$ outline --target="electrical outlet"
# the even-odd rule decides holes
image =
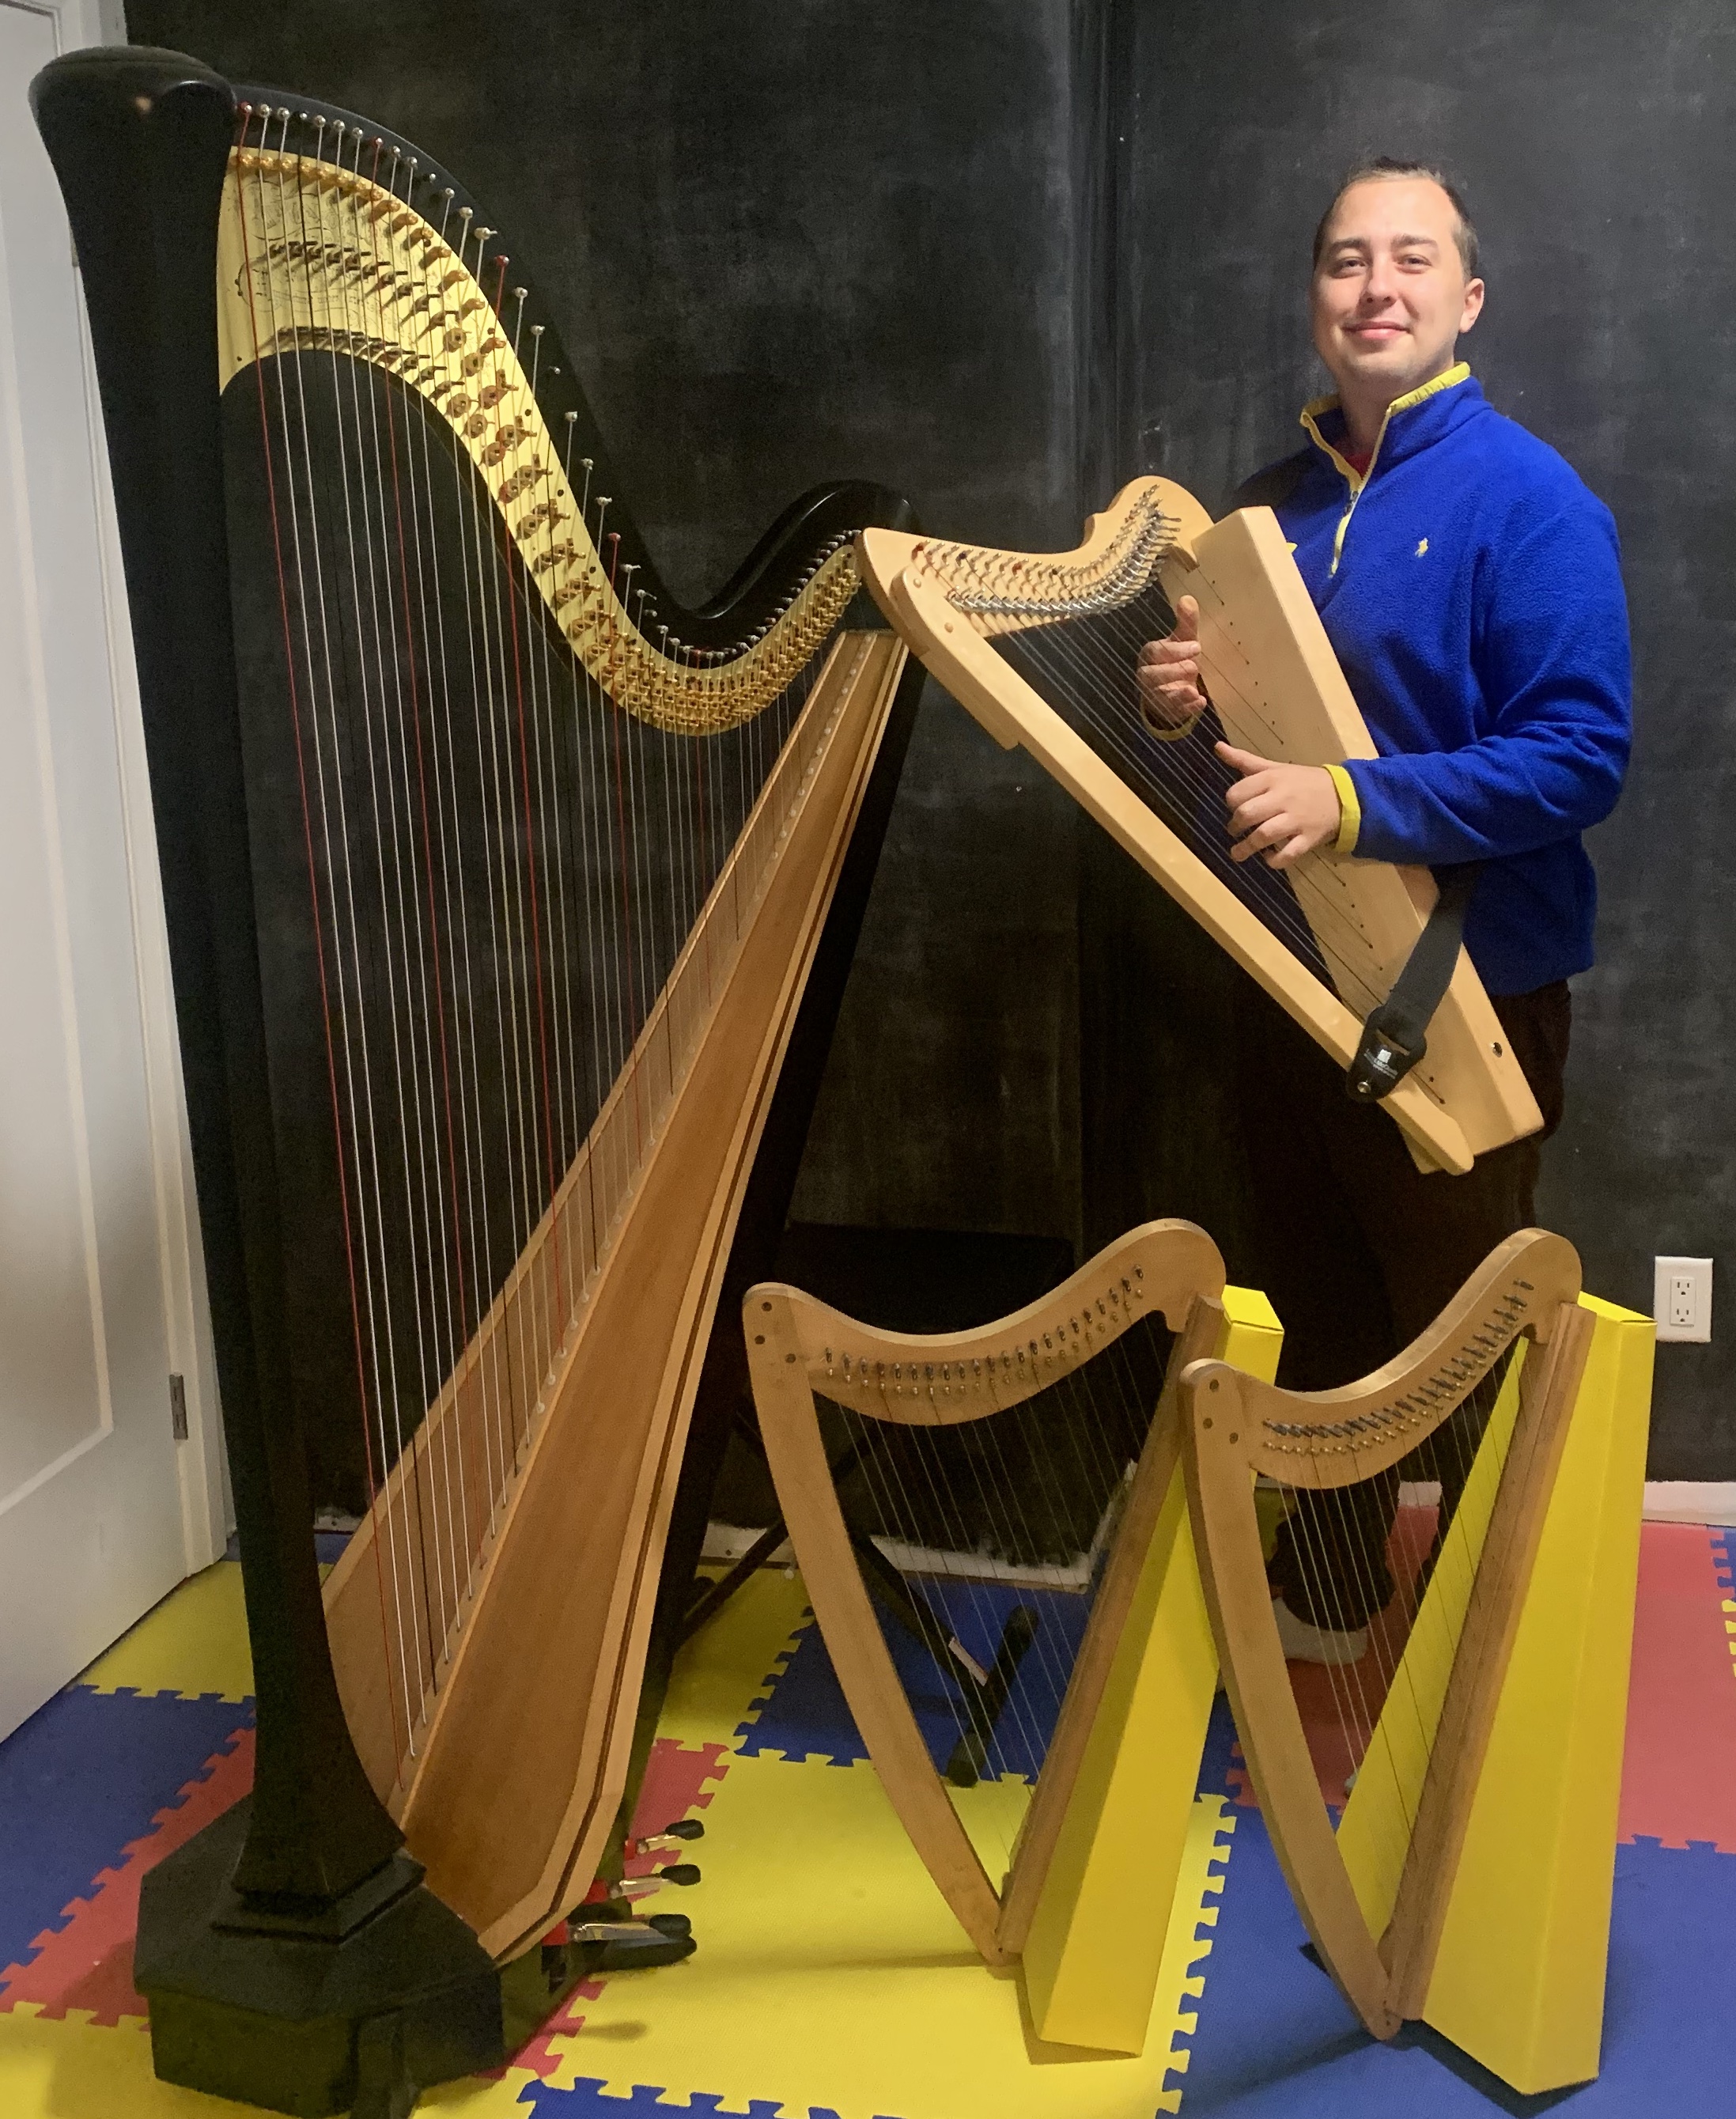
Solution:
[[[1708,1258],[1660,1256],[1655,1259],[1655,1310],[1657,1339],[1663,1341],[1705,1342],[1711,1340],[1713,1260]]]

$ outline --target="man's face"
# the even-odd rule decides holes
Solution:
[[[1381,179],[1359,183],[1346,192],[1333,210],[1311,288],[1315,346],[1344,395],[1392,401],[1450,367],[1456,336],[1471,327],[1483,305],[1483,281],[1465,280],[1456,238],[1458,217],[1441,187],[1426,179]]]

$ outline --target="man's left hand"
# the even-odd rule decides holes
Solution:
[[[1258,853],[1272,869],[1283,869],[1337,836],[1341,819],[1341,805],[1335,781],[1324,767],[1273,762],[1220,741],[1215,747],[1217,755],[1242,776],[1225,791],[1233,859],[1239,863]]]

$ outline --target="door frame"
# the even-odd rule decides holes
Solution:
[[[195,1573],[223,1556],[233,1519],[209,1314],[141,706],[120,547],[91,341],[81,309],[80,337],[100,548],[101,591],[112,689],[139,1008],[145,1060],[163,1319],[170,1371],[183,1377],[187,1432],[176,1448],[185,1573]],[[122,0],[0,0],[0,5],[49,20],[58,52],[128,41]],[[165,1390],[163,1419],[172,1417]]]

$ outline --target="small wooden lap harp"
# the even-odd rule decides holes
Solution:
[[[665,589],[624,505],[549,311],[460,183],[384,128],[307,98],[229,86],[181,54],[111,48],[58,59],[34,84],[33,104],[67,203],[92,329],[137,658],[212,1321],[259,1703],[254,1796],[151,1874],[137,1959],[161,2073],[283,2109],[405,2111],[417,2087],[502,2058],[501,1962],[564,1959],[566,1916],[587,1898],[628,1787],[660,1565],[716,1310],[768,1268],[916,700],[902,645],[858,599],[855,533],[910,521],[898,497],[868,485],[821,488],[785,512],[713,603],[688,610]],[[366,1473],[367,1513],[321,1593],[303,1435]]]
[[[1003,747],[1022,746],[1348,1071],[1358,1060],[1365,1023],[1386,1001],[1424,931],[1437,893],[1428,872],[1316,852],[1284,874],[1229,859],[1222,795],[1234,775],[1213,752],[1218,737],[1274,759],[1325,764],[1377,753],[1271,509],[1245,508],[1215,524],[1193,497],[1169,480],[1145,477],[1124,488],[1068,554],[1022,554],[870,529],[859,540],[864,576],[883,610],[923,663]],[[1475,1155],[1537,1129],[1541,1115],[1474,971],[1461,949],[1419,1058],[1382,1099],[1423,1168],[1464,1172]],[[1173,628],[1172,603],[1186,593],[1199,602],[1202,678],[1211,709],[1179,737],[1155,735],[1142,720],[1134,673],[1140,646]]]
[[[1428,1331],[1378,1372],[1340,1391],[1293,1393],[1213,1360],[1182,1376],[1187,1488],[1208,1607],[1252,1786],[1309,1936],[1364,2027],[1380,2039],[1420,2018],[1527,2094],[1588,2080],[1598,2069],[1649,1395],[1651,1322],[1581,1296],[1579,1259],[1562,1237],[1529,1230],[1500,1246]],[[1285,1664],[1262,1551],[1262,1515],[1293,1509],[1317,1528],[1297,1537],[1309,1597],[1327,1616],[1348,1571],[1387,1569],[1391,1601],[1368,1625],[1366,1651],[1340,1665]],[[1438,1538],[1432,1506],[1400,1508],[1391,1541],[1353,1505],[1359,1481],[1398,1478],[1398,1464],[1445,1424],[1519,1350],[1481,1435],[1462,1439],[1463,1498]],[[1449,1487],[1460,1483],[1452,1458],[1441,1458]]]
[[[1225,1352],[1269,1371],[1278,1340],[1262,1304],[1241,1340],[1226,1329],[1222,1261],[1204,1231],[1169,1221],[1123,1236],[1044,1300],[974,1331],[915,1336],[867,1326],[787,1286],[756,1287],[743,1306],[757,1408],[784,1516],[823,1638],[880,1780],[935,1884],[986,1964],[1020,1968],[1037,2035],[1057,2043],[1137,2052],[1143,2043],[1215,1676],[1182,1506],[1177,1380],[1190,1361]]]

